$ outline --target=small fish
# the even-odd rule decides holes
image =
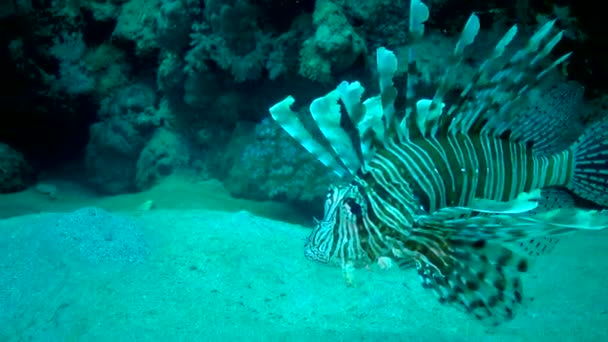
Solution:
[[[305,245],[305,257],[315,261],[340,265],[346,271],[391,258],[399,265],[415,264],[423,285],[437,294],[441,302],[456,304],[480,320],[496,324],[512,318],[523,297],[520,273],[528,271],[528,256],[545,253],[560,236],[579,230],[597,230],[608,228],[608,213],[577,207],[571,199],[570,192],[602,206],[608,205],[608,120],[591,126],[574,142],[564,147],[561,138],[572,114],[530,111],[530,92],[541,89],[543,79],[567,59],[570,54],[552,60],[550,53],[563,36],[562,32],[552,34],[554,21],[548,22],[533,34],[524,48],[509,53],[508,47],[517,33],[516,25],[504,35],[464,89],[457,89],[453,80],[480,28],[479,19],[473,14],[469,18],[451,55],[452,64],[447,66],[432,98],[416,98],[417,75],[413,49],[408,53],[403,110],[396,110],[397,90],[393,81],[398,66],[394,52],[380,47],[376,53],[380,94],[363,100],[364,87],[358,82],[342,82],[336,89],[312,102],[309,108],[321,136],[309,132],[291,107],[295,101],[291,95],[270,108],[270,113],[282,128],[320,161],[343,179],[343,183],[331,186],[326,199],[323,219],[317,222]],[[412,43],[423,38],[428,9],[420,0],[411,0],[408,37]]]

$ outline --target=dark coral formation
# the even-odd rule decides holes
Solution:
[[[4,173],[2,188],[12,192],[25,187],[30,176],[73,160],[84,169],[84,180],[101,192],[112,194],[146,189],[165,176],[183,168],[193,169],[204,178],[213,177],[224,181],[234,195],[262,199],[310,200],[321,195],[330,176],[320,169],[303,169],[298,148],[266,120],[268,106],[286,94],[285,89],[296,90],[299,98],[306,100],[342,79],[365,79],[371,76],[375,48],[384,44],[398,53],[405,51],[408,2],[384,0],[262,0],[98,0],[38,2],[17,0],[0,7],[3,67],[3,114],[0,120],[0,142],[21,154],[32,167],[16,166]],[[570,66],[562,71],[587,86],[588,95],[605,91],[604,74],[608,73],[601,46],[605,44],[603,19],[584,4],[559,1],[472,1],[436,0],[427,2],[432,12],[429,39],[418,44],[420,73],[427,83],[433,83],[449,57],[449,50],[468,15],[474,8],[483,21],[478,49],[490,49],[484,42],[495,41],[496,35],[513,22],[521,22],[521,31],[531,31],[537,24],[557,17],[567,39],[556,50],[575,50]],[[604,101],[599,96],[586,112],[584,120],[591,120]],[[464,86],[468,77],[465,66],[461,79]],[[479,61],[469,60],[471,67]]]

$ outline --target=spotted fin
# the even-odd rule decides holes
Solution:
[[[435,291],[441,303],[455,304],[484,323],[495,325],[512,318],[523,297],[522,283],[520,279],[520,273],[527,271],[528,265],[526,258],[500,245],[489,243],[484,240],[473,241],[461,240],[448,240],[449,249],[441,251],[429,249],[424,259],[435,262],[417,261],[417,268],[423,287]],[[433,255],[433,253],[445,253],[449,254],[441,255]]]
[[[538,200],[538,206],[534,209],[530,211],[523,214],[524,215],[532,216],[560,209],[566,209],[575,207],[575,201],[572,195],[565,189],[554,187],[548,187],[541,190],[539,199]]]
[[[459,222],[464,224],[452,226],[453,230],[445,228],[435,231],[426,227],[412,230],[412,239],[420,244],[415,249],[419,256],[415,260],[423,287],[433,290],[438,296],[440,302],[454,304],[460,307],[484,323],[495,325],[512,318],[524,297],[520,274],[526,272],[530,266],[529,257],[536,257],[550,252],[557,244],[559,235],[574,231],[557,227],[549,229],[541,224],[528,224],[547,215],[556,215],[557,221],[565,225],[574,223],[583,224],[582,219],[564,220],[564,216],[572,217],[581,214],[574,207],[574,200],[564,189],[543,189],[536,209],[516,215],[483,215],[471,217],[469,213],[458,212],[467,220],[458,221],[457,210],[444,217],[451,217],[452,223]],[[602,212],[595,212],[597,223],[605,221]],[[512,226],[500,220],[512,218],[519,224]],[[486,223],[475,226],[475,221]],[[441,236],[448,236],[444,241]],[[551,221],[544,223],[550,225]]]
[[[549,87],[545,86],[541,89],[535,89],[530,92],[528,104],[512,119],[510,139],[520,141],[530,142],[533,150],[538,153],[547,155],[565,150],[579,137],[583,130],[582,125],[579,121],[580,108],[582,108],[584,88],[575,82],[560,82]]]
[[[516,242],[515,247],[518,251],[532,257],[539,257],[547,254],[553,251],[555,247],[560,240],[560,238],[556,237],[540,237],[536,238],[523,240]]]
[[[552,236],[560,236],[572,233],[578,230],[600,230],[608,228],[608,211],[602,211],[586,210],[575,208],[558,209],[532,216],[521,216],[497,214],[493,215],[477,215],[450,208],[444,208],[431,215],[418,217],[416,224],[430,231],[434,231],[438,234],[471,241],[482,239],[498,242],[512,242],[524,239]],[[462,216],[454,216],[459,212]]]
[[[541,197],[536,208],[520,215],[532,216],[548,212],[559,209],[571,208],[575,208],[575,202],[573,197],[567,190],[559,188],[546,188],[542,190]],[[532,257],[539,257],[548,254],[553,251],[558,242],[565,237],[562,236],[542,236],[544,237],[529,238],[514,242],[509,246],[514,250]]]

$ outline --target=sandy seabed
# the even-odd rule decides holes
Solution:
[[[0,209],[13,207],[13,212],[0,221],[0,341],[379,341],[608,341],[608,232],[584,232],[562,239],[553,252],[536,260],[524,280],[526,299],[514,320],[493,328],[486,327],[453,307],[440,305],[432,293],[421,288],[415,270],[382,270],[376,267],[356,271],[356,287],[348,287],[339,269],[311,263],[303,257],[303,244],[310,228],[261,216],[264,210],[279,210],[271,204],[223,203],[220,197],[208,201],[214,205],[192,206],[192,202],[203,191],[183,190],[173,182],[136,198],[95,201],[87,203],[120,212],[141,227],[149,252],[140,263],[92,262],[79,257],[81,252],[59,247],[43,233],[58,215],[51,206],[33,205],[39,213],[14,212],[15,207],[35,202],[36,193],[0,198]],[[135,204],[154,197],[160,198],[153,210],[138,210]],[[182,201],[179,205],[163,205],[162,199],[174,204],[166,198],[168,193]],[[68,212],[73,209],[65,203],[61,208]],[[74,200],[72,207],[84,204]]]

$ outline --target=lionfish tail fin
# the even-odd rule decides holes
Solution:
[[[608,120],[604,120],[593,125],[585,131],[572,148],[574,156],[574,166],[572,178],[568,187],[579,196],[603,206],[608,206],[608,193],[606,189],[608,186]]]
[[[481,240],[473,242],[465,240],[450,240],[448,254],[442,257],[444,263],[436,263],[418,262],[418,270],[423,286],[434,291],[437,295],[441,303],[455,304],[485,324],[496,325],[508,320],[512,319],[517,308],[521,304],[523,297],[523,289],[520,274],[527,271],[528,263],[526,258],[515,253],[506,247]]]

